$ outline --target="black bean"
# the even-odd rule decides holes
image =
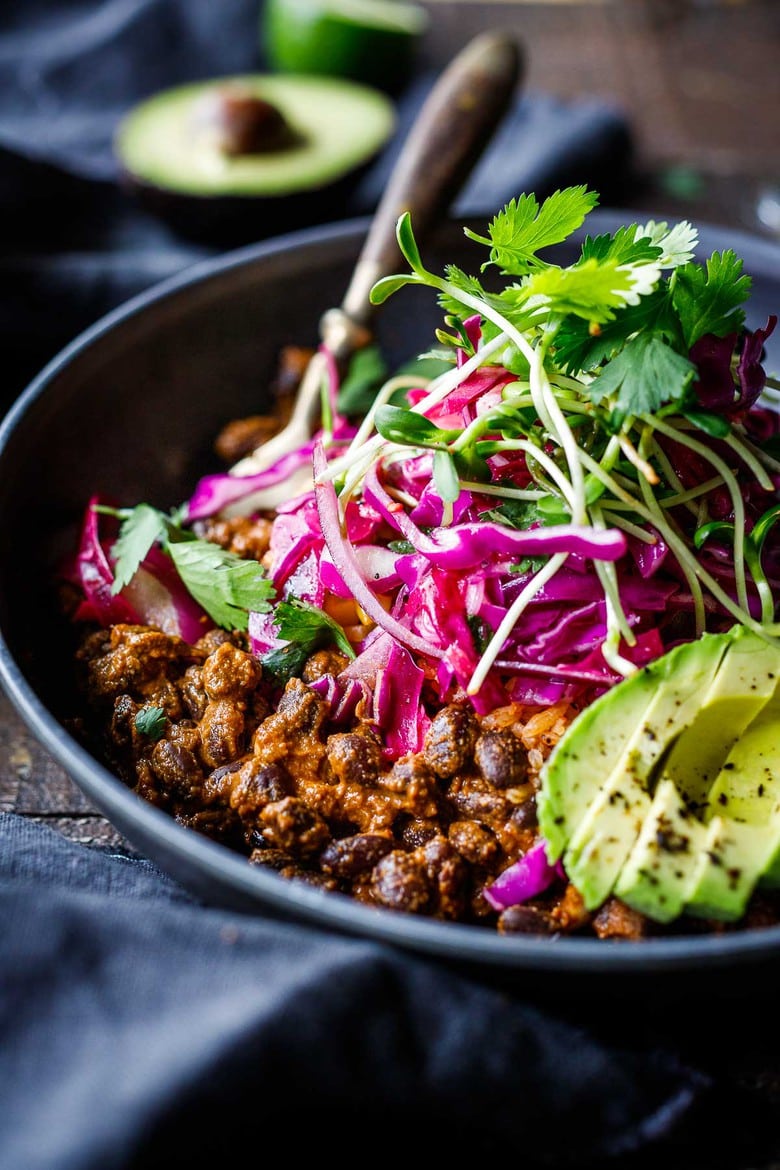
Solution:
[[[326,823],[319,813],[309,807],[299,798],[288,796],[281,800],[268,804],[260,813],[263,835],[272,846],[287,850],[295,855],[308,856],[320,852],[329,839],[330,833]]]
[[[373,869],[371,877],[371,888],[376,901],[391,909],[415,913],[425,912],[431,898],[431,885],[425,864],[413,855],[395,849],[379,862]]]
[[[319,857],[320,865],[324,871],[343,879],[353,879],[373,868],[385,856],[393,849],[392,839],[375,834],[357,834],[330,843]]]
[[[498,929],[500,933],[519,933],[548,935],[555,932],[556,926],[549,913],[539,907],[531,905],[519,905],[505,909],[500,915],[498,922]]]
[[[381,745],[375,736],[370,733],[351,732],[331,735],[327,741],[327,757],[331,772],[337,781],[365,786],[373,786],[379,774],[382,762]]]
[[[470,707],[455,704],[451,704],[438,713],[433,720],[425,736],[423,755],[425,761],[435,774],[441,778],[448,779],[462,771],[472,756],[479,730],[477,721],[473,711]]]
[[[474,755],[476,763],[485,779],[498,788],[507,788],[522,784],[527,779],[528,767],[527,756],[519,739],[510,731],[486,731],[481,734],[476,742]]]
[[[511,820],[514,825],[526,829],[530,829],[535,828],[538,824],[536,801],[535,796],[531,796],[525,802],[514,809],[511,816]]]
[[[167,740],[160,740],[155,746],[151,756],[151,765],[154,772],[163,785],[184,793],[188,792],[193,785],[202,779],[202,770],[193,752],[179,743],[173,743]]]

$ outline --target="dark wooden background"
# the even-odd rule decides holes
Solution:
[[[625,203],[664,216],[704,220],[780,239],[780,0],[729,3],[686,0],[522,3],[514,2],[474,3],[467,0],[428,0],[432,20],[420,53],[424,65],[443,66],[456,50],[480,30],[491,27],[516,30],[527,51],[527,87],[569,99],[597,95],[610,101],[627,115],[637,143],[637,179]],[[126,847],[117,833],[95,810],[27,732],[4,697],[0,695],[0,809],[44,821],[76,841]],[[752,1095],[758,1109],[780,1111],[780,1058],[765,1037],[779,1029],[773,989],[764,988],[768,1012],[762,1041],[716,1052],[711,1045],[702,1050],[723,1091]],[[728,1166],[728,1170],[769,1170],[780,1167],[780,1139],[771,1154],[746,1154],[744,1162],[721,1162],[716,1151],[690,1150],[681,1163],[689,1170]],[[746,1133],[745,1150],[754,1149]]]

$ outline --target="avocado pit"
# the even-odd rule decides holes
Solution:
[[[266,154],[291,149],[303,141],[303,136],[294,128],[276,105],[244,88],[224,86],[207,91],[194,105],[192,123],[196,135],[207,135],[220,153],[232,158]]]

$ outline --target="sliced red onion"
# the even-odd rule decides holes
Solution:
[[[85,600],[76,612],[77,620],[95,620],[106,627],[118,623],[153,625],[190,643],[196,642],[213,624],[202,609],[186,590],[170,559],[158,548],[153,546],[129,583],[117,594],[112,593],[114,574],[111,558],[99,538],[100,515],[93,507],[101,501],[95,496],[87,507],[76,564],[78,582],[84,592]]]
[[[338,676],[326,674],[307,685],[330,705],[330,720],[337,725],[344,725],[351,720],[360,702],[368,703],[372,701],[372,694],[366,683],[361,679],[344,678],[343,673]]]
[[[283,643],[278,636],[275,614],[271,611],[261,613],[253,611],[249,613],[248,632],[251,653],[260,658],[270,651],[279,648]]]
[[[385,753],[391,758],[398,758],[409,753],[422,751],[424,737],[430,721],[421,704],[421,693],[425,674],[414,662],[407,650],[389,638],[389,646],[385,665],[377,670],[374,688],[374,722],[383,730]]]
[[[271,561],[269,568],[269,575],[275,587],[279,589],[298,565],[310,552],[313,548],[322,548],[322,539],[316,507],[313,499],[295,512],[277,516],[272,528],[270,545]]]
[[[187,506],[187,522],[192,522],[212,516],[234,504],[267,489],[290,482],[295,484],[294,496],[305,495],[306,483],[293,478],[298,470],[309,466],[315,442],[323,435],[320,431],[317,436],[291,451],[285,453],[268,467],[258,472],[245,475],[235,475],[231,473],[218,473],[204,477],[199,481]],[[340,442],[351,440],[356,433],[356,428],[340,415],[334,415],[333,439]],[[281,501],[277,499],[278,493],[274,493],[273,498],[251,500],[252,510],[257,511],[260,507],[276,508]],[[333,458],[341,453],[337,447],[328,448],[328,457]]]
[[[441,651],[416,635],[387,613],[364,580],[352,546],[342,535],[337,496],[333,484],[320,478],[326,468],[326,459],[321,443],[316,443],[314,453],[315,493],[322,532],[334,563],[358,604],[373,621],[409,648],[427,656],[437,658],[441,656]]]
[[[541,838],[526,854],[502,873],[490,886],[483,889],[483,895],[493,908],[499,911],[522,903],[544,892],[552,883],[563,875],[560,863],[550,864],[547,857],[546,842]]]
[[[309,463],[313,448],[313,440],[284,455],[265,470],[248,475],[233,475],[229,473],[218,473],[201,478],[187,506],[187,522],[192,522],[215,515],[226,507],[256,492],[286,480],[299,468]]]
[[[97,620],[101,625],[109,626],[115,623],[139,624],[141,619],[136,609],[120,594],[115,595],[111,592],[114,581],[114,576],[107,552],[101,543],[99,533],[100,515],[95,509],[101,502],[98,496],[90,498],[85,512],[76,563],[77,578],[86,599],[79,607],[75,616],[77,620]]]
[[[309,688],[316,693],[333,708],[337,703],[341,696],[341,689],[335,675],[328,673],[321,676],[308,684]]]
[[[346,723],[351,719],[361,701],[368,702],[371,698],[369,689],[362,680],[354,679],[342,680],[342,694],[333,712],[332,717],[336,723]]]
[[[320,559],[317,551],[312,549],[299,563],[286,581],[283,588],[283,596],[287,598],[292,597],[309,603],[321,608],[325,597],[325,587],[320,572]]]

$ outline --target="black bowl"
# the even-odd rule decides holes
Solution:
[[[52,594],[52,576],[60,555],[71,549],[86,500],[94,491],[128,504],[145,500],[166,508],[186,498],[197,476],[212,468],[211,441],[224,422],[262,407],[281,344],[310,344],[316,337],[320,313],[340,300],[367,226],[358,221],[292,234],[206,262],[140,296],[87,331],[49,364],[14,406],[0,427],[0,520],[4,549],[0,573],[0,679],[32,732],[95,804],[137,847],[208,902],[248,911],[268,912],[386,941],[492,972],[669,973],[780,958],[780,928],[652,939],[634,945],[575,938],[504,937],[486,928],[450,924],[373,908],[275,875],[184,827],[131,792],[67,732],[66,722],[74,713],[66,623],[60,618]],[[379,339],[393,365],[428,347],[441,317],[430,291],[414,289],[390,299],[379,320]],[[702,253],[731,246],[744,258],[755,285],[747,324],[755,327],[780,306],[780,246],[715,228],[702,229]],[[451,260],[470,268],[482,258],[456,225],[447,225],[425,251],[433,268]],[[602,212],[590,217],[589,230],[612,230],[633,217]],[[780,346],[774,337],[768,364],[777,368]]]

